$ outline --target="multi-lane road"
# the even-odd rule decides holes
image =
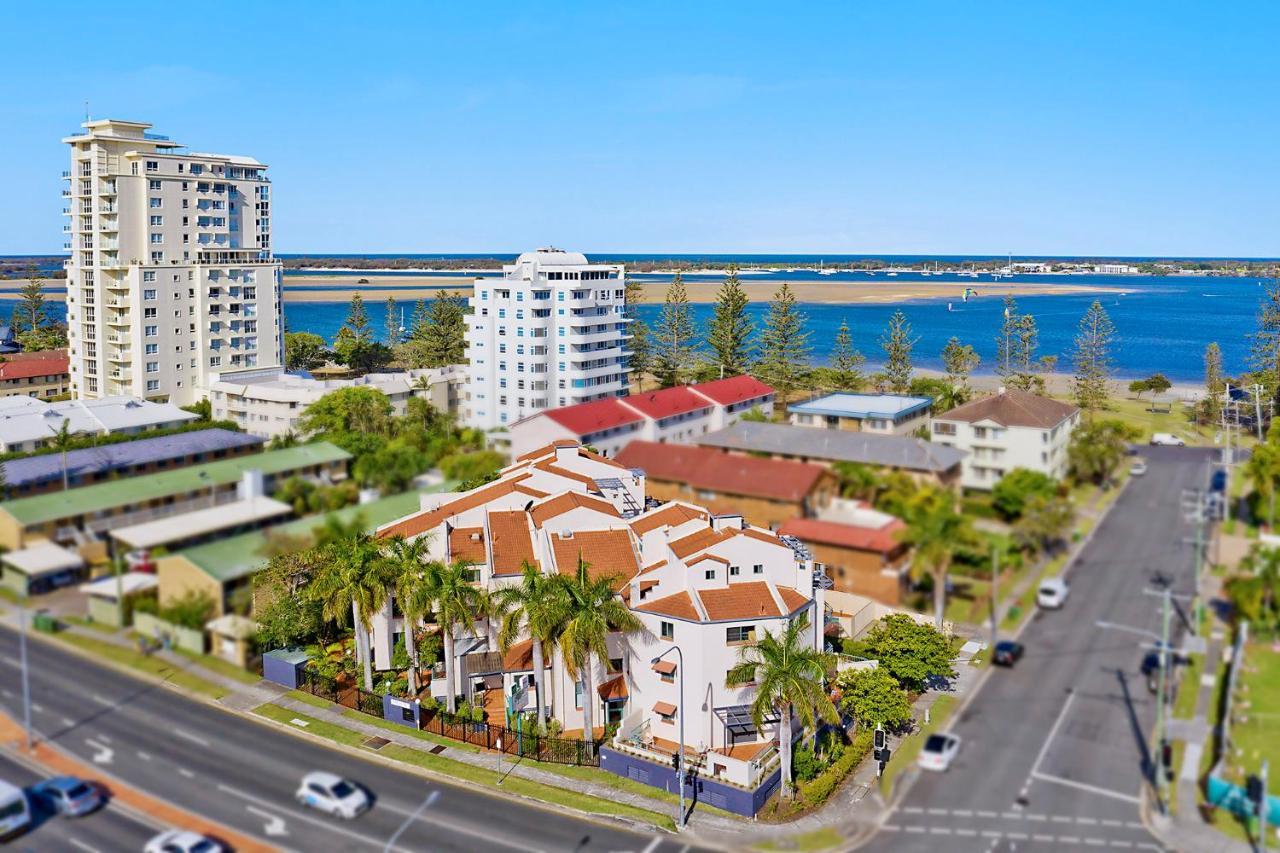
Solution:
[[[431,780],[304,739],[137,680],[49,644],[29,642],[35,727],[52,743],[137,788],[240,832],[288,849],[310,851],[379,851],[399,831],[391,850],[402,851],[639,851],[673,853],[687,847],[678,837],[645,835],[618,824],[593,822],[524,801]],[[137,851],[150,830],[113,810],[75,821],[52,819],[15,844],[18,850]],[[377,798],[372,811],[345,823],[301,808],[294,798],[300,778],[310,770],[328,770],[359,782]],[[0,630],[0,706],[20,720],[17,637],[9,629]],[[27,785],[34,779],[27,770],[12,768],[13,777]],[[0,776],[9,777],[11,766],[3,764]]]
[[[1143,593],[1169,582],[1178,593],[1192,590],[1193,554],[1180,504],[1183,489],[1204,487],[1209,451],[1178,448],[1149,448],[1147,474],[1134,478],[1070,570],[1071,595],[1063,611],[1037,613],[1021,637],[1027,653],[1013,670],[994,670],[950,729],[964,740],[958,758],[948,773],[920,773],[866,849],[876,851],[1060,851],[1082,849],[1161,849],[1140,822],[1139,801],[1152,759],[1149,750],[1157,706],[1140,671],[1143,637],[1097,626],[1103,621],[1158,633],[1161,627],[1159,599]]]

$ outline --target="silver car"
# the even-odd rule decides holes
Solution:
[[[88,814],[102,805],[104,801],[100,792],[92,785],[74,777],[61,776],[46,780],[33,787],[33,793],[51,805],[58,814],[74,817]]]

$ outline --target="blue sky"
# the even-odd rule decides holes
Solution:
[[[587,251],[1086,254],[1279,256],[1280,114],[1275,108],[1280,74],[1274,48],[1280,5],[1272,3],[766,3],[501,4],[145,3],[27,3],[10,9],[0,61],[0,99],[8,126],[0,141],[0,254],[57,251],[62,242],[58,176],[68,158],[59,141],[83,119],[85,100],[93,116],[142,120],[198,150],[251,154],[272,166],[277,252],[429,252],[512,251],[549,243]]]

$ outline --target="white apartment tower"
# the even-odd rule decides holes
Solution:
[[[67,263],[67,312],[73,397],[92,398],[123,394],[186,405],[205,397],[209,374],[235,368],[282,366],[281,266],[271,255],[270,185],[264,165],[248,157],[188,152],[167,137],[147,132],[150,124],[106,119],[84,122],[84,131],[65,138],[71,152],[71,169],[65,173],[70,259]]]
[[[621,264],[591,264],[583,254],[549,248],[521,254],[514,264],[504,265],[502,277],[476,280],[467,325],[468,385],[465,404],[467,424],[484,429],[499,428],[544,410],[627,394],[629,383],[628,319],[625,313],[625,270]]]

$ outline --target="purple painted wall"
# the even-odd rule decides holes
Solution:
[[[778,766],[756,790],[750,791],[708,778],[698,777],[684,790],[687,798],[748,817],[754,816],[769,798],[780,783],[781,770]],[[677,772],[668,764],[660,764],[606,747],[600,747],[600,767],[617,775],[674,793],[678,792]]]

